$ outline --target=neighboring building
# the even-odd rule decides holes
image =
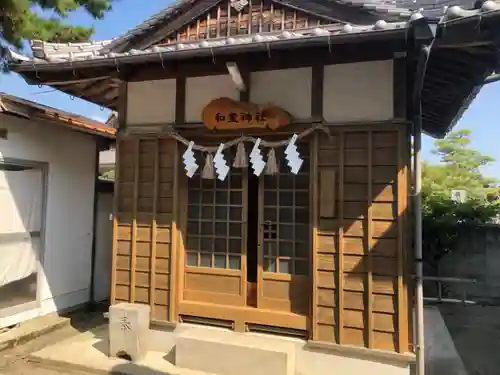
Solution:
[[[115,158],[115,149],[111,147],[111,149],[101,152],[99,156],[99,173],[102,178],[108,180],[114,180]]]
[[[6,94],[0,94],[0,295],[0,329],[37,316],[78,306],[93,300],[97,301],[108,297],[111,256],[111,237],[112,229],[110,221],[112,190],[103,183],[98,183],[96,158],[99,151],[108,148],[115,138],[115,131],[100,123]],[[91,282],[94,268],[93,258],[101,261],[97,283]],[[98,279],[104,277],[104,283]]]
[[[116,155],[115,148],[113,147],[108,150],[102,151],[99,158],[99,165],[100,175],[103,179],[110,180],[114,180],[115,163]],[[116,129],[118,124],[117,119],[117,112],[113,111],[106,122],[106,126]]]
[[[127,301],[152,305],[152,322],[191,322],[223,326],[239,331],[257,331],[299,336],[307,340],[308,350],[299,353],[294,363],[298,374],[321,375],[341,368],[348,373],[408,374],[414,350],[423,349],[423,342],[413,343],[413,263],[410,155],[411,135],[420,140],[420,129],[433,136],[441,136],[451,129],[486,77],[497,67],[500,6],[493,1],[463,3],[465,9],[453,5],[443,11],[414,2],[276,1],[221,1],[181,0],[117,40],[65,45],[32,41],[33,59],[11,53],[11,67],[29,81],[48,85],[58,81],[57,88],[117,111],[118,131],[112,303]],[[250,164],[255,170],[264,166],[259,160],[262,155],[267,164],[258,179],[249,165],[248,152],[259,137],[261,154],[252,154]],[[294,134],[301,135],[297,142],[302,166],[294,155],[282,152]],[[213,158],[221,142],[225,144],[224,156],[230,173],[214,181],[213,170],[224,175],[224,160]],[[199,167],[190,179],[186,173],[193,165],[185,151],[192,140]],[[415,324],[418,333],[422,332],[421,320]],[[415,311],[422,312],[420,297]],[[240,144],[246,143],[246,155]]]

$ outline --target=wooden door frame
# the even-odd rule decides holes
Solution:
[[[252,173],[249,168],[242,173],[244,187],[242,196],[243,202],[242,206],[244,218],[242,222],[243,226],[243,245],[241,258],[242,286],[242,293],[246,306],[230,306],[185,300],[183,297],[185,288],[185,262],[186,250],[185,246],[187,225],[188,189],[188,178],[185,174],[183,168],[178,168],[177,196],[179,200],[177,213],[179,225],[177,229],[180,231],[174,251],[178,252],[176,259],[176,269],[177,277],[174,286],[179,289],[176,294],[174,320],[181,321],[181,315],[188,315],[211,319],[229,320],[234,322],[233,329],[243,332],[248,329],[247,325],[253,324],[308,332],[308,336],[312,334],[311,327],[311,308],[306,316],[293,313],[250,307],[246,305],[247,297],[247,265],[248,215],[248,173]],[[258,240],[257,279],[258,286],[257,293],[257,302],[259,307],[259,297],[262,292],[261,282],[263,274],[262,228],[263,216],[263,210],[260,208],[258,215]],[[313,134],[307,141],[309,145],[309,177],[310,183],[309,187],[310,217],[314,209],[312,205],[314,190],[310,187],[316,179],[313,158],[317,151],[314,147],[314,140],[317,136]],[[309,223],[311,237],[309,241],[311,259],[310,263],[314,262],[313,234],[314,222],[310,218]],[[311,286],[314,290],[315,276],[311,269],[309,276]],[[263,198],[263,192],[262,183],[259,183],[259,203]],[[181,162],[180,156],[183,152],[179,151],[177,155],[176,164]],[[277,274],[275,278],[282,280],[288,276]],[[314,302],[311,294],[309,306]]]
[[[40,230],[37,232],[33,232],[33,234],[38,234],[40,241],[39,253],[37,254],[36,287],[36,295],[35,300],[12,306],[0,309],[0,320],[14,315],[23,313],[30,310],[40,308],[42,302],[41,297],[42,274],[40,271],[43,269],[46,245],[45,244],[47,231],[46,230],[47,224],[46,226],[48,203],[49,163],[45,162],[8,157],[5,157],[0,160],[0,165],[11,165],[20,167],[24,167],[40,171],[42,180],[41,192],[42,198],[41,207]]]
[[[248,178],[246,170],[241,170],[242,185],[241,189],[242,197],[242,219],[241,223],[242,227],[242,243],[240,259],[240,269],[226,269],[195,267],[190,267],[186,266],[186,248],[189,198],[188,199],[189,183],[189,179],[185,174],[183,168],[178,168],[177,173],[179,182],[177,186],[179,202],[177,211],[179,216],[178,239],[176,242],[175,251],[177,252],[176,269],[177,277],[175,284],[178,289],[175,300],[175,312],[173,315],[173,320],[179,321],[182,314],[183,306],[190,303],[204,303],[208,305],[213,305],[225,307],[227,305],[189,300],[184,298],[185,290],[185,275],[189,273],[188,269],[195,269],[193,273],[211,275],[227,275],[236,276],[237,273],[240,278],[240,294],[241,306],[235,304],[236,307],[242,307],[246,306],[247,296],[247,238],[248,232],[247,228],[248,192]],[[180,152],[178,152],[175,163],[181,163]],[[228,195],[233,190],[227,189]],[[228,255],[229,248],[226,252]]]
[[[277,268],[276,272],[264,272],[264,249],[265,245],[264,236],[264,218],[265,205],[264,198],[265,184],[263,179],[259,179],[258,205],[259,209],[258,220],[258,263],[257,286],[257,308],[264,309],[270,309],[264,302],[264,281],[274,281],[280,283],[287,282],[293,284],[295,280],[303,280],[307,279],[308,290],[311,290],[314,280],[314,275],[311,271],[311,263],[313,262],[312,233],[313,222],[311,215],[312,207],[311,203],[314,190],[311,185],[313,177],[313,168],[314,141],[315,133],[311,137],[301,141],[307,144],[308,152],[306,163],[308,163],[308,181],[307,190],[309,210],[308,224],[303,225],[309,228],[309,239],[307,244],[309,257],[308,262],[308,275],[299,275],[295,273],[295,262],[297,258],[295,255],[290,258],[293,273],[279,273]],[[304,316],[309,319],[311,316],[311,301],[312,295],[308,295],[308,308],[305,314],[289,312],[298,316]],[[279,227],[281,223],[278,216],[276,224],[277,234],[276,243],[280,243],[279,236]],[[299,328],[310,333],[310,325]],[[279,254],[277,254],[276,262],[276,267],[279,268]],[[278,195],[280,190],[279,184],[275,189]],[[279,211],[281,207],[278,200],[276,208]],[[292,230],[295,231],[296,222],[294,221]],[[281,178],[279,173],[272,178]],[[295,210],[296,206],[294,202],[291,208]],[[294,196],[297,188],[293,188]],[[291,305],[294,299],[290,297]],[[287,170],[287,174],[292,173]]]

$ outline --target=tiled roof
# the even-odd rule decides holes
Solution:
[[[318,27],[291,31],[283,31],[253,35],[245,35],[189,42],[184,42],[162,46],[156,46],[143,50],[137,50],[133,49],[127,52],[121,53],[112,53],[114,52],[103,53],[97,50],[79,50],[76,44],[71,45],[67,44],[65,49],[60,49],[55,53],[51,53],[44,49],[46,60],[31,60],[22,57],[18,58],[18,62],[27,61],[37,64],[45,62],[64,62],[88,60],[116,59],[124,57],[142,55],[152,55],[167,54],[173,52],[201,51],[205,50],[208,54],[212,50],[225,47],[248,46],[265,43],[273,43],[286,42],[329,37],[340,36],[350,34],[357,34],[373,32],[378,32],[408,28],[408,22],[386,22],[381,20],[372,25],[367,26],[339,25],[326,25]],[[36,42],[41,48],[45,48],[43,42]],[[15,59],[16,55],[10,55]]]
[[[325,3],[332,2],[342,3],[352,6],[358,7],[369,12],[380,14],[381,18],[388,15],[401,17],[401,20],[406,20],[413,13],[419,11],[425,16],[431,18],[437,18],[441,17],[444,7],[455,5],[465,8],[465,9],[472,8],[473,2],[469,0],[371,0],[324,0]],[[132,39],[149,31],[179,14],[185,8],[192,5],[197,0],[174,0],[172,4],[135,27],[120,37],[108,44],[102,52],[107,52]]]
[[[171,5],[166,8],[155,14],[145,21],[127,32],[123,35],[113,41],[113,42],[106,46],[106,50],[112,50],[121,44],[139,35],[141,35],[150,30],[154,27],[167,21],[172,17],[180,13],[183,8],[189,6],[197,0],[174,0]]]
[[[474,2],[470,0],[342,0],[342,2],[370,11],[376,12],[380,14],[400,14],[401,17],[406,17],[410,14],[417,11],[421,13],[426,17],[432,19],[440,19],[448,7],[454,6],[458,6],[464,9],[473,9]]]
[[[34,40],[29,43],[31,43],[31,47],[34,57],[42,59],[46,59],[52,56],[73,54],[76,57],[81,56],[85,56],[89,53],[97,52],[112,42],[112,40],[96,41],[73,43],[51,43],[38,40]]]
[[[8,114],[23,117],[28,119],[49,121],[58,125],[66,127],[73,130],[112,139],[115,138],[115,129],[109,127],[104,124],[85,117],[60,110],[11,95],[0,93],[0,114]]]
[[[243,35],[226,38],[210,39],[200,41],[184,42],[162,46],[156,46],[142,50],[132,50],[121,53],[109,52],[109,48],[115,42],[111,41],[80,43],[48,43],[40,41],[33,41],[32,46],[34,58],[30,58],[11,51],[10,58],[13,63],[26,63],[38,65],[48,62],[69,62],[110,59],[117,61],[124,58],[140,55],[156,55],[167,59],[169,54],[188,54],[199,55],[214,52],[218,49],[223,49],[235,47],[250,47],[254,45],[295,41],[304,41],[320,38],[341,36],[388,31],[407,28],[410,21],[423,16],[422,12],[408,13],[407,21],[387,22],[381,19],[372,25],[324,25],[319,27],[290,31],[282,31],[271,33],[264,33],[256,35]],[[488,0],[478,9],[469,10],[458,6],[445,7],[441,9],[442,14],[439,20],[440,25],[454,19],[482,15],[494,11],[500,10],[500,3]],[[353,4],[357,4],[364,7],[378,4],[379,10],[382,2],[364,3],[356,3],[362,0],[348,0]],[[160,19],[160,13],[147,22],[153,23],[153,19]],[[407,4],[409,0],[399,0],[401,5]],[[139,30],[137,28],[127,34],[131,35]],[[182,0],[177,3],[184,3],[191,0]],[[98,46],[106,46],[106,49],[99,49]],[[172,7],[168,7],[162,14]]]
[[[406,20],[415,12],[421,12],[425,17],[432,18],[438,18],[442,16],[444,8],[454,5],[462,7],[466,9],[472,8],[473,2],[469,0],[322,0],[326,3],[331,2],[341,3],[354,6],[369,12],[379,14],[382,20],[387,15],[399,17],[401,21]],[[149,31],[179,14],[185,8],[192,5],[197,0],[174,0],[172,4],[127,32],[107,45],[101,52],[108,52],[132,39]],[[307,1],[301,0],[305,3]]]
[[[12,69],[34,81],[38,80],[38,72],[98,67],[114,67],[118,70],[121,65],[152,63],[157,64],[172,60],[259,51],[274,48],[296,48],[344,43],[350,40],[373,40],[392,36],[404,39],[414,20],[425,17],[439,37],[429,61],[430,73],[426,75],[424,86],[426,93],[422,101],[425,114],[424,128],[434,134],[444,134],[449,124],[454,124],[479,88],[472,90],[473,86],[482,84],[484,76],[496,68],[492,65],[497,58],[493,39],[488,41],[483,53],[468,57],[462,48],[440,48],[444,29],[459,30],[464,22],[466,31],[477,22],[473,37],[479,37],[479,24],[494,25],[500,20],[500,0],[477,0],[475,7],[464,0],[458,0],[452,5],[449,0],[306,0],[326,8],[325,3],[338,3],[342,1],[349,6],[369,10],[370,18],[363,18],[364,25],[339,23],[297,30],[291,30],[182,42],[167,45],[155,46],[141,50],[120,47],[125,52],[111,52],[111,47],[124,37],[129,39],[159,25],[164,25],[166,18],[184,11],[180,4],[191,4],[191,0],[181,0],[116,40],[100,42],[103,48],[98,48],[99,43],[53,44],[33,41],[33,58],[10,51],[10,62]],[[116,99],[101,98],[97,101],[83,92],[83,98],[116,109]],[[463,80],[447,79],[440,76],[443,70],[447,76],[464,75]],[[305,0],[273,0],[279,3],[292,5]],[[73,94],[82,90],[78,87],[72,88],[67,87],[64,91]],[[113,123],[114,119],[112,115],[109,122]],[[217,0],[203,0],[211,3]],[[456,66],[455,73],[449,73]],[[443,80],[449,84],[443,86]]]

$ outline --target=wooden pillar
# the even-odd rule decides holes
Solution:
[[[119,88],[118,109],[118,115],[117,136],[115,150],[115,175],[113,199],[113,223],[112,246],[112,264],[110,289],[110,303],[115,305],[116,301],[117,267],[118,238],[119,222],[119,212],[120,184],[120,172],[119,174],[121,163],[121,135],[126,126],[127,120],[127,93],[128,89],[127,82],[122,81]]]

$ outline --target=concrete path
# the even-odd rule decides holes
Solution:
[[[445,374],[462,375],[468,375],[463,363],[456,349],[455,345],[438,307],[428,306],[424,310],[424,317],[425,327],[424,331],[425,343],[425,362],[426,360],[425,371],[425,375],[441,375]]]
[[[500,374],[500,357],[499,353],[500,343],[500,306],[460,305],[456,304],[452,305],[448,305],[442,304],[439,309],[453,340],[455,346],[466,368],[468,375],[496,375]]]
[[[59,329],[70,325],[70,317],[61,317],[54,313],[26,321],[11,329],[0,333],[0,352],[4,350],[11,349],[16,346],[25,344],[27,342],[43,335],[50,333]]]
[[[48,368],[29,361],[29,356],[33,353],[56,343],[77,335],[97,325],[102,324],[104,320],[101,314],[83,312],[74,314],[69,317],[59,319],[49,316],[35,319],[14,329],[7,334],[3,333],[0,342],[5,344],[0,351],[0,375],[96,375],[92,373],[79,371],[71,369],[64,369]]]
[[[40,350],[30,354],[29,359],[38,362],[44,366],[55,366],[62,369],[69,369],[85,371],[98,374],[133,375],[212,375],[207,373],[180,368],[173,365],[166,357],[169,357],[163,352],[149,351],[144,359],[136,363],[132,363],[123,359],[108,357],[108,346],[107,325],[103,325],[77,335],[47,346]]]
[[[95,375],[87,372],[76,371],[67,369],[65,370],[50,369],[28,362],[24,362],[22,363],[18,363],[14,366],[7,368],[1,369],[3,375]]]

